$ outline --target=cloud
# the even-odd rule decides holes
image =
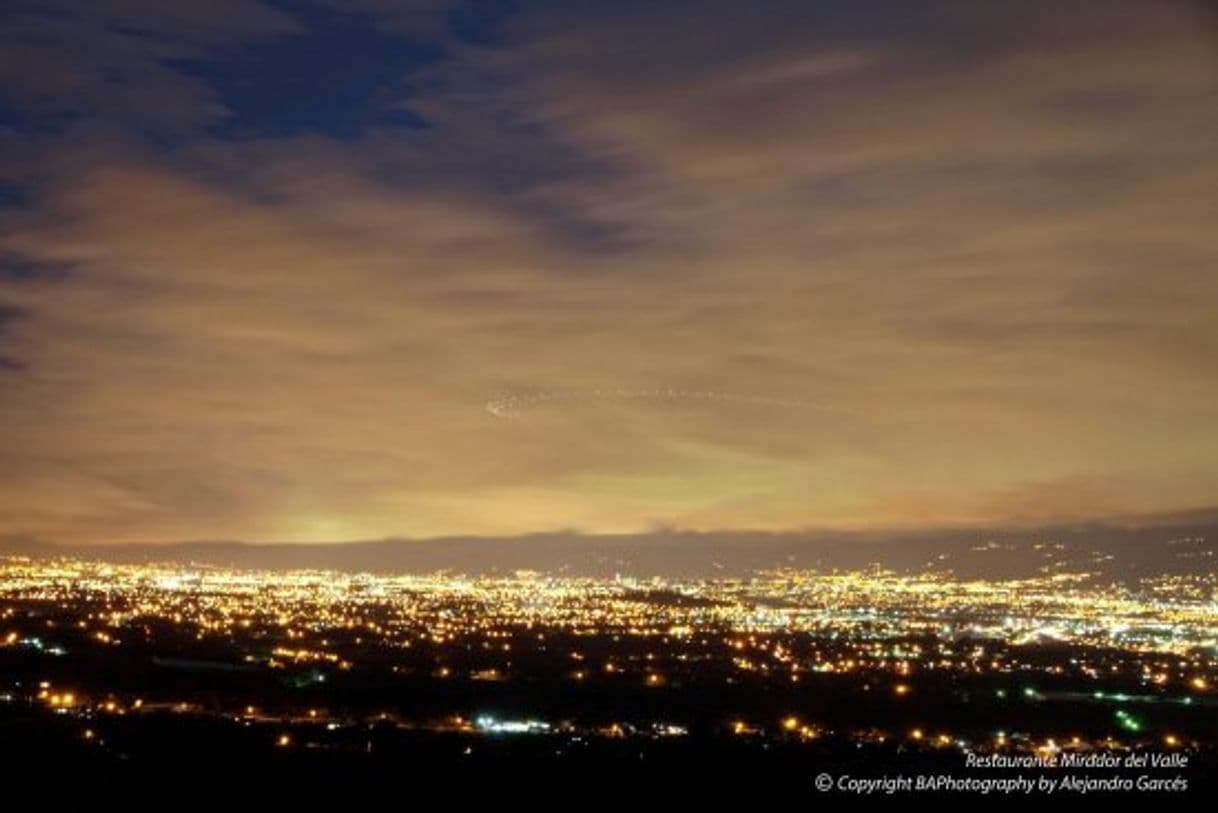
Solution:
[[[174,133],[205,125],[227,114],[218,92],[175,67],[175,62],[227,51],[247,43],[290,34],[298,30],[291,17],[259,0],[220,0],[203,4],[154,2],[150,0],[110,0],[100,3],[75,3],[68,0],[16,0],[0,23],[0,49],[7,55],[0,70],[0,91],[19,107],[29,110],[44,123],[73,124],[88,122]]]
[[[0,216],[0,300],[16,314],[0,339],[0,417],[12,434],[1,455],[0,504],[12,532],[81,541],[230,537],[304,540],[552,529],[755,528],[1023,522],[1203,505],[1218,484],[1213,375],[1218,357],[1214,182],[1218,182],[1213,55],[1189,5],[1112,3],[1040,10],[1021,4],[775,3],[762,15],[737,3],[540,5],[494,23],[495,35],[461,36],[447,8],[371,4],[363,10],[390,36],[435,39],[442,56],[412,65],[393,96],[357,95],[419,116],[422,126],[394,127],[373,114],[354,130],[252,126],[204,73],[179,62],[319,32],[304,9],[237,2],[195,11],[112,3],[88,9],[23,6],[6,42],[97,43],[69,64],[35,71],[27,91],[0,75],[0,86],[40,116],[95,119],[106,127],[19,128],[3,175],[26,188],[28,202]],[[739,393],[753,400],[581,399],[537,407],[526,421],[498,421],[483,409],[488,399],[527,392],[670,388]],[[833,410],[776,409],[794,400],[826,404]]]

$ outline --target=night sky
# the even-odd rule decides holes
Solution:
[[[391,0],[5,0],[0,32],[0,534],[71,543],[205,539],[309,541],[459,534],[509,535],[566,528],[588,532],[1017,525],[1181,511],[1218,504],[1218,21],[1201,2],[798,1],[794,2],[395,2]]]

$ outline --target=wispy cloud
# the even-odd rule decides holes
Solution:
[[[719,528],[1020,521],[1169,510],[1207,502],[1218,484],[1216,275],[1217,77],[1209,33],[1189,4],[1106,3],[1048,10],[1015,3],[777,3],[759,15],[736,3],[535,6],[496,22],[496,36],[460,37],[450,5],[369,4],[350,22],[431,50],[358,127],[332,133],[303,118],[279,133],[242,123],[243,110],[189,62],[317,33],[313,9],[235,2],[191,12],[143,3],[25,4],[1,37],[17,48],[0,83],[17,114],[0,182],[20,186],[25,202],[1,210],[0,253],[14,269],[60,269],[56,274],[0,272],[0,298],[15,315],[0,338],[0,417],[5,423],[0,505],[12,531],[73,540],[227,537],[297,539],[676,526]],[[671,388],[739,394],[739,399],[555,399],[519,421],[495,420],[486,400],[534,391]],[[97,44],[49,66],[41,41]],[[419,124],[397,127],[383,112],[407,109]],[[834,410],[787,408],[802,400]]]

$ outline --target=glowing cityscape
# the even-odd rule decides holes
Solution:
[[[104,746],[109,716],[153,713],[211,716],[267,729],[267,743],[340,747],[342,731],[374,721],[410,729],[481,734],[537,734],[568,742],[590,737],[683,737],[692,731],[784,740],[831,738],[988,752],[1211,746],[1218,703],[1218,583],[1213,576],[1152,578],[1131,586],[1097,583],[1084,573],[1004,581],[960,580],[939,573],[905,576],[877,569],[858,572],[771,571],[740,579],[700,580],[559,578],[525,571],[509,577],[466,577],[450,574],[392,576],[320,571],[263,572],[174,565],[117,565],[81,560],[8,558],[0,571],[0,643],[22,669],[10,671],[4,699],[77,718],[84,738]],[[250,689],[219,693],[184,680],[147,688],[119,679],[110,684],[77,665],[100,659],[151,663],[154,671],[207,675],[225,671],[248,679]],[[496,711],[500,693],[480,687],[515,683],[531,686],[569,684],[565,692],[622,693],[621,706],[591,702],[568,715],[544,715],[533,701]],[[462,685],[448,708],[408,709],[394,704],[350,706],[352,686],[381,681]],[[709,682],[758,694],[686,717],[676,707],[648,716],[646,694],[712,694]],[[849,724],[815,697],[825,689],[877,699]],[[1045,720],[1028,711],[1081,704],[1101,711],[1100,720]],[[980,727],[949,705],[983,692],[993,728]],[[258,682],[264,674],[302,688],[264,705]],[[789,699],[781,715],[761,712],[775,696]],[[918,714],[928,696],[944,715]]]
[[[0,0],[0,811],[488,809],[801,809],[871,797],[915,804],[1007,798],[1199,809],[1218,789],[1218,3],[1185,0]]]

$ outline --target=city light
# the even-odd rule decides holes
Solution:
[[[177,696],[169,688],[131,693],[84,673],[47,672],[48,679],[0,688],[60,715],[217,717],[254,727],[279,726],[265,735],[277,746],[320,747],[317,730],[343,738],[367,725],[468,735],[632,739],[687,737],[696,718],[674,719],[653,703],[673,693],[723,687],[760,699],[778,692],[837,692],[858,722],[848,726],[794,713],[768,719],[745,707],[723,709],[713,725],[743,741],[843,741],[869,746],[896,739],[924,749],[985,748],[1032,751],[1158,744],[1177,749],[1197,736],[1154,726],[1157,704],[1211,714],[1205,691],[1218,674],[1218,606],[1213,575],[1157,577],[1122,585],[1069,574],[1006,580],[960,580],[947,573],[900,574],[876,568],[850,572],[781,569],[760,572],[748,578],[631,580],[524,574],[470,577],[452,573],[391,575],[302,570],[277,572],[165,564],[115,565],[65,557],[45,560],[11,557],[0,561],[0,603],[16,652],[48,666],[78,657],[124,658],[129,649],[141,668],[169,678],[272,675],[275,683],[303,693],[298,704],[287,694],[268,706],[260,692]],[[494,687],[567,686],[587,699],[634,688],[652,698],[649,712],[597,719],[593,700],[567,717],[548,718],[508,706],[494,713],[463,706],[405,713],[388,708],[343,708],[317,693],[364,681],[372,686],[446,684],[458,702]],[[1029,704],[1109,706],[1111,727],[1087,736],[1049,714],[1035,739],[1022,732]],[[1004,720],[1002,730],[960,731],[969,718],[933,719],[930,710],[949,708],[958,696],[970,696]],[[919,709],[919,725],[911,728],[869,704],[879,689],[903,709]],[[1036,630],[1053,629],[1052,645],[1042,649]]]

